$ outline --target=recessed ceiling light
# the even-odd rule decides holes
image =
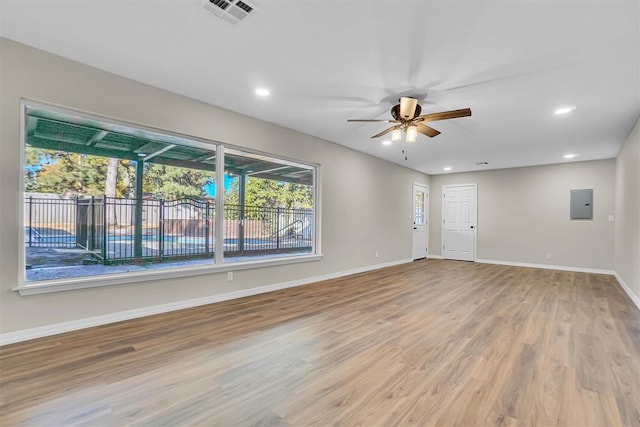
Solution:
[[[574,106],[564,106],[566,107],[561,107],[556,109],[554,112],[555,115],[563,115],[568,113],[576,109],[576,107]]]
[[[392,141],[388,140],[383,140],[382,143],[384,145],[391,145],[392,143]]]
[[[260,96],[265,97],[270,95],[270,91],[268,89],[264,88],[257,88],[255,91],[256,95]]]
[[[442,168],[446,171],[449,171],[453,168],[449,166]]]
[[[574,158],[578,156],[578,154],[569,153],[571,154],[567,154],[563,156],[566,159],[570,159]]]

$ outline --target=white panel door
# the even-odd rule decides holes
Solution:
[[[412,212],[413,226],[412,251],[412,260],[427,258],[428,234],[428,203],[429,199],[428,186],[413,183],[413,208]]]
[[[475,261],[476,233],[476,220],[477,212],[476,208],[477,194],[477,189],[475,184],[467,185],[443,186],[443,230],[442,234],[443,244],[443,258],[448,259],[471,261]]]

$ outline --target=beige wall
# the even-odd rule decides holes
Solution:
[[[428,176],[325,141],[135,82],[0,38],[0,141],[2,153],[0,157],[0,298],[0,333],[9,332],[195,298],[205,297],[237,290],[334,273],[351,269],[411,258],[411,198],[413,181],[429,183]],[[59,105],[113,118],[259,150],[321,165],[323,259],[315,262],[239,271],[232,282],[226,282],[226,274],[217,274],[21,297],[11,290],[18,278],[18,238],[20,230],[18,221],[19,173],[19,103],[21,97]]]
[[[430,255],[441,254],[442,185],[477,183],[478,193],[477,259],[610,270],[613,269],[614,225],[607,217],[614,214],[615,160],[586,161],[554,165],[431,176],[431,208]],[[569,220],[569,205],[570,189],[592,188],[594,192],[594,220]],[[544,259],[547,253],[551,254],[551,260]]]
[[[615,226],[615,255],[614,268],[617,273],[636,296],[637,300],[640,300],[640,118],[617,156],[616,163],[616,192],[615,203],[617,220]]]
[[[135,82],[0,38],[0,197],[0,312],[0,333],[9,332],[162,304],[209,296],[411,258],[411,185],[414,181],[430,185],[430,254],[439,254],[441,246],[441,191],[444,184],[478,183],[478,258],[483,259],[611,270],[615,269],[636,294],[640,295],[639,156],[640,124],[636,126],[617,159],[469,173],[427,176],[331,143]],[[19,102],[22,97],[216,141],[221,141],[321,165],[323,261],[235,272],[234,282],[226,282],[226,274],[215,274],[22,297],[10,290],[18,278],[18,224],[19,154]],[[594,188],[594,221],[569,221],[569,189]],[[607,222],[607,216],[616,213],[616,223]],[[545,259],[545,253],[552,253],[551,261]]]

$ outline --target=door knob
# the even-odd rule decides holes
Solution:
[[[471,229],[474,229],[474,226],[470,226]]]

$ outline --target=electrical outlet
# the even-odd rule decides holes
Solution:
[[[234,273],[231,271],[230,270],[227,274],[227,281],[233,281],[234,277]]]
[[[379,257],[379,251],[375,251],[375,256],[376,258]]]
[[[546,259],[549,260],[551,259],[551,254],[549,253],[546,254]]]

